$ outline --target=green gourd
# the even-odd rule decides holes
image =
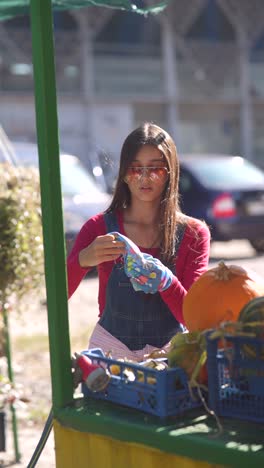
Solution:
[[[261,350],[260,355],[261,359],[264,359],[264,296],[260,296],[249,301],[242,309],[239,315],[238,320],[239,323],[242,324],[242,328],[243,332],[248,333],[254,337],[258,339],[263,340],[263,346],[261,346]],[[243,349],[246,354],[251,357],[256,357],[256,351],[254,346],[247,345],[243,345]]]

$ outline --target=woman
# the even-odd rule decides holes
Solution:
[[[105,213],[101,213],[88,220],[81,229],[68,259],[68,285],[69,297],[73,294],[85,274],[94,266],[98,266],[99,290],[99,319],[90,339],[89,348],[99,347],[105,352],[111,351],[113,358],[124,357],[140,361],[155,348],[165,348],[169,346],[170,339],[184,328],[182,306],[185,295],[192,284],[208,267],[210,243],[210,235],[208,227],[202,221],[183,215],[180,210],[178,189],[179,175],[179,162],[175,145],[169,134],[158,126],[147,122],[128,135],[121,150],[119,173],[112,201]],[[154,289],[148,290],[138,271],[149,258],[153,269],[153,275],[160,280]],[[139,262],[143,262],[140,268],[129,268],[127,255],[129,242]]]

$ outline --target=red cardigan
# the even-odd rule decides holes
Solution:
[[[191,222],[187,226],[175,260],[176,270],[177,276],[175,276],[171,285],[168,289],[160,293],[162,298],[178,321],[184,323],[182,312],[182,308],[183,300],[188,290],[192,284],[201,274],[207,270],[208,266],[210,247],[210,233],[208,228],[205,223],[194,218],[190,218]],[[106,228],[102,212],[87,221],[81,229],[77,237],[74,245],[67,259],[68,289],[69,299],[77,288],[85,275],[92,268],[82,268],[79,264],[79,252],[90,244],[97,236],[106,234]],[[114,263],[110,261],[98,265],[99,291],[98,297],[99,309],[99,316],[101,316],[105,307],[106,289],[108,280]],[[159,248],[146,249],[139,246],[141,251],[150,254],[154,257],[159,257]],[[124,229],[122,212],[118,212],[117,215],[120,229],[120,233],[126,235]]]

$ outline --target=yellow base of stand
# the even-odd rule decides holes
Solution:
[[[54,422],[54,427],[56,458],[56,464],[57,468],[93,468],[170,468],[203,468],[216,467],[221,465],[213,465],[209,463],[167,453],[139,444],[123,442],[107,437],[95,434],[87,433],[78,431],[61,426],[55,419]]]

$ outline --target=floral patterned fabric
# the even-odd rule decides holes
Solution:
[[[135,291],[141,291],[152,294],[166,290],[172,284],[173,274],[166,266],[164,266],[160,260],[146,253],[142,253],[138,247],[127,237],[117,232],[109,233],[115,236],[116,240],[124,242],[126,247],[126,252],[124,255],[124,267],[126,275],[129,277]]]

